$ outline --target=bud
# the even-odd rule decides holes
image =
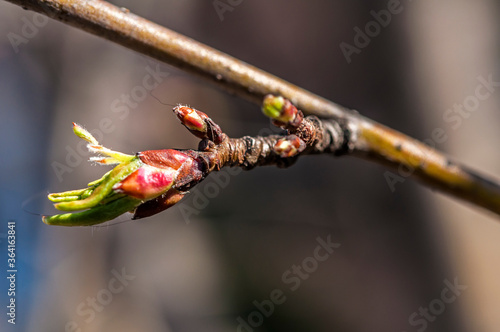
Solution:
[[[113,190],[118,193],[120,193],[143,200],[149,200],[156,197],[169,189],[173,184],[177,171],[172,168],[165,168],[165,169],[153,167],[148,165],[143,165],[123,180],[113,186]]]
[[[283,158],[287,158],[295,156],[306,148],[305,142],[298,137],[294,135],[290,135],[277,141],[274,147],[274,151],[278,154]]]
[[[181,151],[172,149],[144,151],[135,155],[128,155],[108,149],[102,146],[85,130],[81,126],[75,125],[74,130],[77,135],[89,142],[89,151],[109,156],[95,161],[105,164],[119,163],[116,167],[104,175],[101,179],[91,182],[87,188],[59,193],[50,194],[48,197],[57,209],[65,211],[83,211],[43,217],[44,222],[51,225],[78,226],[98,224],[113,219],[126,212],[135,212],[134,219],[146,217],[162,211],[178,202],[184,195],[184,191],[203,179],[207,170],[206,163],[195,151]]]
[[[275,119],[279,118],[285,102],[284,98],[280,96],[276,97],[272,95],[266,95],[264,99],[263,104],[262,110],[265,115],[270,118]]]
[[[188,160],[193,158],[193,157],[184,152],[173,149],[165,149],[161,150],[150,150],[137,153],[142,162],[146,164],[154,167],[163,168],[172,168],[177,170]]]
[[[264,99],[263,103],[262,110],[265,115],[283,125],[290,125],[294,127],[298,127],[301,122],[303,117],[301,112],[288,100],[280,96],[267,95]]]
[[[207,130],[207,126],[204,120],[208,117],[205,114],[194,109],[186,106],[180,105],[174,108],[174,112],[177,116],[183,125],[189,130],[206,134]]]
[[[203,178],[202,166],[198,160],[191,156],[178,150],[169,149],[163,150],[150,150],[139,153],[138,156],[144,165],[115,185],[113,188],[116,192],[125,194],[145,201],[153,199],[166,192],[175,184],[179,186],[196,183]]]
[[[204,113],[193,108],[186,106],[178,105],[173,110],[176,115],[181,122],[192,134],[201,139],[208,139],[216,144],[220,144],[225,138],[225,135],[219,126],[210,118]]]

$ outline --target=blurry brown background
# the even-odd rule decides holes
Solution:
[[[495,332],[500,329],[500,226],[499,219],[423,187],[410,180],[397,184],[394,194],[388,187],[382,167],[352,158],[306,157],[289,169],[262,168],[229,176],[229,184],[188,218],[181,211],[196,209],[200,201],[195,199],[218,182],[211,176],[178,206],[149,219],[98,228],[60,228],[47,226],[25,210],[41,213],[52,211],[43,196],[47,192],[80,188],[107,170],[87,163],[88,154],[78,153],[70,172],[56,176],[54,163],[65,163],[69,151],[79,151],[79,140],[71,133],[72,120],[90,129],[100,129],[103,120],[111,129],[100,140],[105,146],[128,153],[150,149],[196,147],[197,142],[177,122],[169,108],[150,96],[118,111],[122,94],[131,94],[156,67],[169,74],[152,93],[167,104],[186,103],[208,113],[232,136],[251,135],[272,130],[256,106],[220,91],[209,84],[176,69],[52,20],[42,26],[16,50],[8,39],[9,32],[21,35],[26,21],[34,22],[34,13],[0,1],[0,144],[1,150],[0,233],[5,233],[8,219],[18,221],[18,331],[63,331],[71,320],[83,331],[238,331],[238,316],[245,320],[257,309],[253,302],[268,300],[273,289],[283,289],[287,299],[254,331],[474,331]],[[498,78],[499,14],[496,1],[401,1],[402,11],[348,63],[339,46],[343,42],[353,44],[355,26],[363,29],[374,18],[370,12],[387,9],[388,1],[233,1],[232,9],[219,16],[212,1],[176,0],[111,1],[115,4],[225,52],[417,138],[428,139],[435,128],[444,128],[449,138],[437,147],[458,160],[491,176],[499,176],[499,91],[483,102],[456,130],[442,118],[445,111],[474,93],[478,76]],[[342,245],[292,292],[282,280],[283,273],[313,254],[317,237],[328,238]],[[468,288],[424,329],[411,324],[408,317],[441,297],[445,282],[457,279]],[[124,270],[134,278],[89,320],[77,311],[91,298],[104,293],[115,274]],[[13,330],[1,313],[0,331]],[[7,259],[5,241],[0,243],[2,265]],[[0,289],[2,306],[8,304],[5,290]]]

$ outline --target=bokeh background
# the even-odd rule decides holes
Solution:
[[[468,331],[497,332],[500,328],[500,222],[494,216],[423,187],[408,179],[391,191],[384,177],[385,168],[352,158],[306,157],[289,169],[263,168],[227,175],[228,183],[210,177],[179,205],[144,221],[127,221],[106,227],[64,228],[45,226],[36,214],[51,213],[45,193],[83,187],[107,170],[86,162],[88,155],[70,129],[72,120],[93,131],[100,130],[103,145],[128,153],[169,147],[194,148],[198,142],[177,122],[169,108],[148,95],[126,104],[120,97],[137,91],[150,71],[162,72],[152,93],[165,103],[187,103],[210,114],[232,137],[273,131],[257,106],[225,93],[196,77],[55,21],[44,21],[32,13],[2,1],[0,5],[0,271],[0,331],[395,331]],[[370,11],[387,9],[390,1],[272,1],[256,0],[231,1],[230,10],[218,14],[213,1],[176,0],[111,1],[117,5],[230,54],[365,115],[422,140],[430,138],[434,128],[443,128],[449,139],[436,146],[458,160],[497,179],[500,174],[499,129],[500,92],[495,92],[455,129],[442,118],[446,111],[475,92],[479,76],[492,76],[499,82],[499,4],[492,0],[401,1],[402,10],[348,63],[340,48],[342,42],[353,44],[356,26],[362,29],[374,18]],[[17,325],[7,323],[7,221],[17,221]],[[286,272],[312,255],[318,239],[328,239],[341,245],[293,290],[282,279]],[[438,314],[418,325],[409,318],[417,311],[436,304],[447,285],[445,280],[468,286]],[[240,321],[258,317],[255,302],[266,303],[274,289],[281,289],[287,299],[256,327],[243,327]],[[124,272],[129,278],[121,289],[109,298],[110,282]],[[13,33],[24,38],[20,45],[12,46]]]

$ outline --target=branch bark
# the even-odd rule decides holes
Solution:
[[[421,181],[427,185],[487,209],[500,215],[500,187],[498,183],[487,179],[450,160],[441,153],[420,142],[366,118],[354,112],[221,52],[131,13],[127,10],[99,0],[5,0],[21,7],[35,11],[169,64],[180,68],[209,80],[220,87],[254,102],[260,105],[264,96],[268,94],[280,95],[288,99],[305,113],[327,118],[343,129],[347,153],[389,166]]]

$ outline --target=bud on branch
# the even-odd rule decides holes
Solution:
[[[270,165],[285,167],[292,165],[298,156],[309,148],[309,153],[320,153],[341,144],[339,140],[340,133],[329,131],[316,116],[306,118],[287,100],[281,97],[267,96],[263,107],[264,113],[270,117],[276,125],[287,129],[293,135],[281,136],[229,138],[214,121],[204,113],[190,107],[179,105],[173,110],[182,124],[194,135],[202,140],[198,150],[177,150],[171,149],[143,151],[132,156],[103,147],[87,130],[77,124],[73,124],[73,130],[76,135],[88,142],[87,146],[90,151],[98,155],[89,160],[105,165],[116,165],[114,169],[105,174],[101,179],[89,183],[87,188],[48,195],[56,208],[70,213],[42,217],[44,222],[51,225],[74,226],[92,225],[111,220],[126,212],[133,212],[133,219],[143,218],[160,212],[174,205],[186,195],[187,191],[205,178],[210,172],[219,170],[227,166],[237,166],[249,169],[257,166]]]
[[[197,184],[213,171],[217,171],[225,167],[241,167],[248,170],[258,166],[273,165],[280,167],[287,167],[293,164],[300,155],[328,153],[334,155],[348,154],[382,146],[370,140],[376,127],[363,126],[358,133],[342,121],[331,119],[320,119],[315,116],[304,117],[303,113],[284,98],[268,95],[264,100],[262,109],[264,114],[271,118],[272,123],[286,131],[283,135],[229,138],[214,121],[204,113],[188,106],[179,105],[173,110],[182,124],[194,135],[201,139],[198,150],[177,150],[171,149],[143,151],[132,156],[103,147],[88,131],[74,123],[73,130],[76,135],[88,142],[87,146],[90,151],[98,155],[90,160],[105,165],[116,165],[114,169],[108,172],[101,178],[88,184],[87,188],[48,195],[56,208],[70,213],[42,217],[44,222],[51,225],[74,226],[94,225],[111,220],[127,212],[133,213],[133,219],[139,219],[156,214],[176,204]],[[471,187],[474,192],[480,193],[484,202],[491,201],[494,208],[497,197],[479,182],[470,182],[478,187]],[[384,144],[384,156],[392,163],[402,158],[411,151],[407,149],[398,149],[398,155],[391,152],[392,144]],[[465,191],[468,179],[472,177],[472,173],[461,170],[453,173],[464,186],[464,197],[468,197],[470,191]],[[394,134],[383,139],[397,141],[398,136]],[[436,175],[435,165],[430,162],[429,166]],[[445,177],[447,171],[439,169]],[[425,172],[426,168],[418,171]]]

